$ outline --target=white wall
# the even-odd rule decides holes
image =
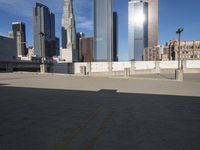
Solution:
[[[113,62],[112,65],[112,71],[124,71],[125,68],[131,68],[131,62]]]
[[[68,63],[72,63],[73,62],[72,57],[72,50],[68,49],[60,49],[61,57],[61,59],[66,61]]]
[[[196,60],[198,61],[195,61],[191,60],[193,61],[189,60],[187,61],[186,62],[186,68],[191,69],[196,69],[200,68],[200,61]]]
[[[135,70],[146,70],[155,69],[156,66],[155,61],[147,61],[149,62],[145,61],[139,61],[135,62]]]
[[[87,67],[87,64],[88,63],[74,63],[74,70],[75,74],[80,74],[81,72],[81,67],[83,66]],[[88,69],[89,68],[87,68],[87,69]]]
[[[85,66],[87,68],[87,72],[90,72],[90,69],[92,73],[102,73],[109,72],[109,68],[112,67],[112,71],[115,72],[120,71],[124,71],[125,68],[129,68],[133,67],[131,66],[131,62],[111,62],[113,63],[107,62],[94,62],[90,63],[74,63],[74,73],[76,74],[80,74],[81,72],[81,66]],[[133,66],[135,63],[135,68],[131,68],[133,69],[140,71],[141,70],[152,70],[156,69],[156,63],[158,63],[160,69],[177,69],[178,65],[178,61],[162,61],[158,62],[152,61],[145,62],[139,61],[137,62],[133,62]],[[67,73],[67,70],[69,70],[68,65],[65,61],[65,63],[61,62],[62,63],[56,63],[53,68],[55,72],[60,73]],[[182,64],[186,64],[185,69],[200,69],[200,61],[196,60],[198,61],[187,61],[184,63]]]
[[[178,61],[160,61],[160,65],[159,63],[160,69],[177,69],[178,67]]]
[[[109,62],[95,62],[91,63],[91,72],[95,72],[93,73],[100,72],[109,72]]]

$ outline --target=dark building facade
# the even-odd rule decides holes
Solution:
[[[27,55],[28,51],[27,53],[26,42],[26,28],[24,23],[20,22],[13,22],[12,25],[12,29],[13,37],[14,37],[16,41],[17,51],[17,55],[21,55],[22,56]]]
[[[118,61],[118,17],[117,12],[113,12],[113,52],[112,50],[113,54],[113,61]]]
[[[51,57],[55,55],[56,53],[56,46],[55,27],[55,15],[51,12],[50,11],[48,7],[42,4],[38,3],[36,3],[36,5],[33,10],[33,27],[34,39],[34,43],[35,55],[38,57]]]
[[[76,35],[76,47],[78,51],[78,61],[81,61],[82,59],[82,57],[80,47],[80,39],[86,36],[85,35],[85,34],[81,32],[77,32]]]
[[[92,62],[93,60],[93,37],[82,37],[80,40],[80,50],[82,59],[80,60],[83,62]]]
[[[13,61],[17,60],[17,53],[16,40],[13,38],[11,38],[0,36],[0,61]]]
[[[57,36],[56,38],[56,52],[55,56],[60,56],[60,40]]]

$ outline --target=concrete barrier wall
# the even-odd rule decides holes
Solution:
[[[114,75],[117,74],[123,74],[125,68],[130,68],[131,70],[131,74],[139,74],[137,73],[145,74],[149,74],[147,73],[153,74],[151,73],[169,72],[170,69],[173,73],[178,66],[178,61],[150,61],[146,62],[138,61],[136,62],[102,62],[82,63],[77,63],[71,64],[73,70],[72,72],[76,74],[81,74],[81,67],[85,65],[87,74],[93,73],[92,74],[112,74]],[[200,72],[200,61],[193,61],[189,60],[191,61],[185,61],[183,62],[184,66],[183,66],[185,73],[196,73]],[[58,73],[69,73],[69,64],[65,63],[58,63],[53,65],[53,72]]]
[[[68,64],[66,63],[54,63],[51,68],[51,72],[54,73],[68,74],[69,73],[68,70]]]
[[[81,67],[85,67],[84,66],[87,68],[88,68],[87,65],[87,63],[74,63],[74,73],[76,74],[80,74],[81,72]]]
[[[124,71],[125,68],[131,68],[131,62],[113,62],[112,65],[112,71]]]
[[[162,69],[177,69],[178,67],[178,61],[160,61],[159,64],[159,68]]]
[[[125,68],[130,68],[133,70],[138,71],[155,70],[157,69],[157,73],[158,72],[159,72],[158,70],[173,70],[178,68],[178,61],[138,61],[134,62],[113,62],[111,68],[112,68],[112,72],[115,72],[124,71]],[[91,72],[109,72],[109,62],[94,62],[92,63],[91,64]],[[196,60],[198,61],[187,61],[182,64],[186,64],[185,68],[188,69],[200,69],[200,61]],[[151,72],[152,74],[152,71]]]
[[[94,62],[92,63],[91,64],[91,71],[92,73],[95,72],[93,73],[100,72],[109,72],[109,62]]]
[[[138,61],[136,62],[135,63],[135,70],[149,70],[157,68],[156,67],[156,65],[155,61],[147,61],[149,62],[143,61]]]
[[[200,61],[195,61],[191,60],[193,61],[189,60],[187,61],[186,62],[186,68],[191,69],[200,69]]]

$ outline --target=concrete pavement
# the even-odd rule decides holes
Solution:
[[[198,150],[200,146],[200,94],[199,90],[200,80],[199,75],[187,75],[184,82],[178,82],[169,80],[125,79],[102,78],[72,77],[61,75],[45,75],[29,74],[25,73],[21,74],[17,73],[9,74],[0,74],[0,150],[83,150],[119,150],[123,149],[128,150],[149,150],[153,149],[166,150],[175,150],[179,149],[188,150]]]

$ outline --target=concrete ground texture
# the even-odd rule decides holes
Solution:
[[[0,150],[199,150],[200,142],[200,74],[188,74],[184,75],[184,81],[180,82],[174,81],[173,76],[159,75],[139,75],[128,78],[117,78],[83,77],[64,75],[28,73],[0,73]]]

